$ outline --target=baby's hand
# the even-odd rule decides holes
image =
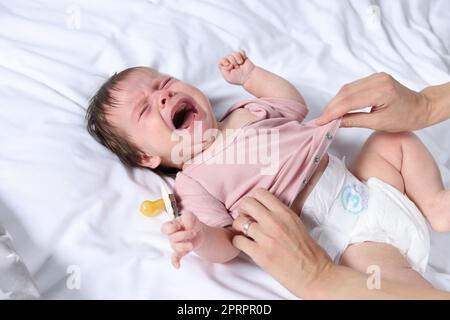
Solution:
[[[166,222],[162,225],[161,230],[164,234],[168,235],[170,240],[171,246],[174,251],[172,255],[172,264],[177,270],[180,266],[180,261],[183,256],[196,249],[202,244],[204,236],[203,224],[195,215],[190,212],[184,212],[179,218]]]
[[[247,57],[245,51],[242,50],[238,52],[235,52],[223,58],[219,62],[219,68],[223,76],[226,81],[232,84],[239,85],[244,85],[251,73],[255,66]]]

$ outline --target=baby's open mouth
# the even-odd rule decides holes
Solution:
[[[195,115],[198,113],[197,109],[193,106],[187,103],[183,103],[175,112],[172,117],[172,121],[175,128],[178,129],[185,129],[189,127],[195,119]]]

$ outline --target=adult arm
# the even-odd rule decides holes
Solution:
[[[233,226],[236,230],[242,232],[243,226],[249,218],[255,220],[248,229],[248,237],[241,234],[234,237],[233,242],[234,246],[249,255],[255,262],[295,295],[301,298],[312,299],[450,299],[450,293],[426,288],[413,288],[392,282],[382,280],[380,289],[369,289],[367,282],[369,276],[349,268],[334,264],[322,248],[311,238],[298,216],[268,191],[259,188],[253,195],[242,200],[239,208],[240,216],[234,221]]]

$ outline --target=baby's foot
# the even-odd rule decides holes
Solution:
[[[430,223],[434,231],[441,232],[446,232],[450,231],[450,190],[444,190],[439,192],[428,207],[423,211],[426,217]]]

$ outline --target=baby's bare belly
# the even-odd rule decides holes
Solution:
[[[325,154],[322,159],[313,175],[309,181],[302,190],[296,197],[291,206],[292,210],[300,215],[302,209],[305,202],[309,195],[312,191],[327,167],[329,159],[328,154]]]

